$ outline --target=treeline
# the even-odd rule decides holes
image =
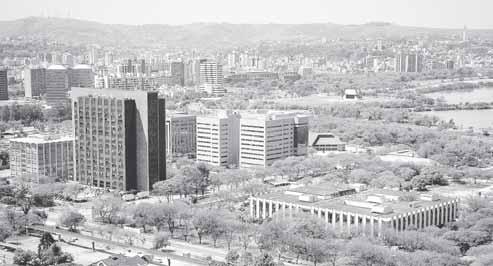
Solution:
[[[344,141],[364,146],[396,145],[401,144],[406,145],[417,151],[420,156],[431,159],[448,166],[457,167],[465,166],[474,167],[484,167],[491,164],[493,156],[491,149],[491,141],[478,137],[473,137],[462,135],[458,133],[445,130],[439,130],[431,128],[412,126],[396,123],[391,123],[383,121],[372,121],[357,119],[329,117],[318,115],[311,124],[316,125],[314,130],[320,132],[331,132],[337,135]]]

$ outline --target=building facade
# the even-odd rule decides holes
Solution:
[[[91,67],[87,65],[77,65],[70,69],[70,87],[72,87],[93,88],[95,83],[94,82],[94,75]]]
[[[74,155],[75,169],[74,180],[84,184],[104,188],[123,190],[133,190],[146,191],[151,190],[154,183],[165,179],[166,175],[165,111],[165,100],[158,97],[158,92],[89,89],[83,88],[77,88],[72,91],[72,104],[75,142],[74,147]]]
[[[69,74],[68,70],[64,67],[60,65],[53,65],[46,69],[46,100],[48,105],[56,107],[62,105],[66,102],[67,98],[67,94],[70,89],[70,83]]]
[[[196,116],[192,115],[180,114],[170,114],[166,119],[166,149],[167,155],[170,160],[180,157],[195,158],[196,156],[196,141],[197,137],[196,132]]]
[[[240,122],[239,159],[239,163],[240,167],[264,167],[272,165],[275,161],[292,156],[299,156],[308,154],[307,153],[309,122],[309,116],[295,113],[266,113],[268,114],[242,115]]]
[[[31,98],[40,96],[46,92],[46,69],[42,68],[26,68],[24,71],[24,82],[25,96]]]
[[[5,68],[4,70],[0,69],[0,100],[7,100],[9,99],[8,94],[8,78],[7,71]]]
[[[201,88],[205,91],[210,94],[222,94],[227,93],[223,85],[223,78],[224,80],[223,74],[222,65],[215,61],[210,60],[200,61],[200,80]]]
[[[10,144],[10,151],[9,149],[11,174],[14,178],[26,177],[31,178],[32,181],[37,182],[42,177],[49,177],[62,180],[70,180],[73,176],[73,137],[42,136],[35,136],[31,137],[11,139]]]
[[[458,199],[440,198],[435,195],[418,194],[414,200],[409,200],[405,192],[389,190],[373,190],[356,193],[335,193],[326,187],[326,191],[320,192],[322,185],[318,184],[318,188],[313,187],[303,190],[292,189],[284,192],[278,192],[250,198],[250,215],[257,219],[266,219],[278,216],[285,217],[298,215],[319,217],[335,230],[348,233],[357,232],[372,236],[380,235],[385,228],[391,228],[398,231],[414,228],[420,229],[431,226],[439,226],[455,221],[458,216]]]
[[[238,165],[239,129],[239,115],[231,112],[225,112],[217,116],[197,117],[197,124],[196,128],[197,132],[196,150],[197,156],[197,161],[219,166]]]

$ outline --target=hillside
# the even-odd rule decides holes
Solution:
[[[0,37],[32,36],[76,44],[91,44],[96,43],[105,45],[140,46],[160,46],[194,48],[199,46],[205,48],[226,47],[257,43],[261,41],[277,41],[301,39],[306,40],[325,38],[332,39],[338,38],[347,39],[376,38],[400,38],[427,35],[443,36],[461,32],[460,30],[420,28],[400,26],[388,23],[370,23],[362,25],[341,25],[328,23],[322,24],[301,24],[297,25],[285,24],[238,24],[216,23],[199,23],[175,26],[165,25],[123,25],[107,24],[73,19],[53,18],[30,17],[23,19],[0,22]],[[493,31],[480,31],[491,36]]]

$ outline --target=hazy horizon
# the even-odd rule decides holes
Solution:
[[[79,19],[108,24],[139,25],[149,24],[180,25],[198,23],[264,24],[297,24],[330,23],[346,25],[358,25],[373,22],[386,22],[404,26],[435,28],[459,29],[465,25],[470,29],[493,29],[493,19],[489,14],[489,10],[493,9],[493,1],[479,0],[434,0],[432,5],[426,0],[348,0],[336,3],[319,0],[304,0],[301,5],[299,1],[273,1],[249,0],[246,5],[244,1],[220,0],[201,1],[185,0],[178,1],[162,0],[143,0],[136,2],[110,0],[106,1],[88,0],[83,1],[75,0],[50,0],[40,1],[18,0],[3,0],[3,7],[0,11],[0,20],[5,21],[21,19],[28,17],[47,17]]]

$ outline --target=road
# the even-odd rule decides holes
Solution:
[[[149,249],[141,247],[132,246],[90,236],[74,233],[48,226],[32,226],[33,229],[39,230],[61,235],[61,239],[68,241],[72,239],[78,239],[71,244],[91,249],[93,241],[97,250],[103,251],[114,254],[122,254],[130,256],[141,255],[153,255],[155,260],[165,262],[170,258],[173,266],[194,266],[207,265],[207,262],[204,260],[188,257],[166,252],[166,253],[156,250]]]

